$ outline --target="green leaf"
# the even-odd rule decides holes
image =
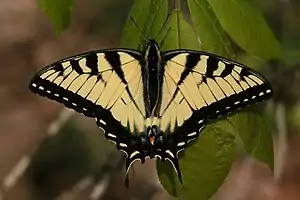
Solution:
[[[269,66],[267,60],[259,58],[259,57],[250,56],[249,54],[242,53],[237,55],[236,56],[236,61],[245,65],[257,71],[261,71],[265,68]]]
[[[267,59],[274,58],[280,58],[282,53],[281,48],[279,44],[266,22],[259,10],[258,10],[246,0],[228,0],[224,1],[216,0],[207,0],[213,9],[222,26],[235,42],[248,53],[254,55]]]
[[[75,0],[38,0],[38,5],[47,15],[50,19],[54,25],[57,34],[60,34],[61,31],[69,26],[73,9],[75,5]]]
[[[250,112],[244,112],[240,113],[229,118],[228,118],[234,125],[239,139],[242,143],[243,148],[245,149],[247,153],[251,155],[260,161],[265,162],[269,166],[272,171],[274,167],[274,162],[273,141],[270,126],[268,125],[266,120],[261,116],[257,114]]]
[[[300,49],[287,49],[286,51],[285,49],[283,60],[285,62],[285,66],[290,68],[297,67],[298,67],[298,66],[300,62]]]
[[[187,0],[190,12],[191,17],[194,23],[195,28],[200,37],[203,52],[205,51],[223,56],[223,57],[232,58],[233,56],[232,50],[230,44],[226,35],[210,5],[206,0]]]
[[[167,36],[166,37],[163,43],[162,47],[161,47],[163,51],[169,50],[180,49],[184,48],[187,49],[199,50],[201,46],[195,33],[193,29],[190,25],[184,18],[182,13],[180,10],[176,10],[170,15],[167,26],[164,29],[163,33],[161,37]]]
[[[211,125],[207,126],[201,133],[198,139],[184,151],[184,156],[180,160],[180,167],[182,174],[184,185],[183,192],[180,186],[173,168],[171,171],[170,164],[167,162],[158,161],[158,166],[159,176],[162,184],[169,193],[175,196],[184,195],[189,199],[206,200],[210,198],[217,190],[224,181],[228,173],[235,158],[235,142],[234,129],[229,123],[223,120]]]
[[[128,19],[125,26],[123,30],[123,34],[121,42],[121,47],[141,50],[145,41],[151,38],[158,39],[156,38],[166,19],[168,11],[168,1],[164,0],[135,0],[130,12]],[[131,16],[136,23],[136,26],[130,18]],[[142,35],[144,34],[147,38]]]

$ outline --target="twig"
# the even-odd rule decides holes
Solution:
[[[30,154],[26,154],[28,155],[23,156],[12,169],[5,177],[0,190],[0,200],[1,200],[4,191],[8,191],[15,186],[15,185],[18,181],[24,174],[27,170],[30,164],[32,159]],[[52,137],[56,135],[59,131],[65,122],[71,117],[74,112],[75,111],[73,111],[69,109],[63,109],[60,114],[58,118],[52,123],[49,126],[47,130],[47,135],[48,137]]]
[[[87,176],[83,178],[78,181],[73,187],[70,192],[74,193],[72,195],[74,194],[74,196],[80,192],[82,192],[88,188],[88,187],[92,186],[95,182],[94,178],[91,176]],[[57,198],[54,199],[58,200],[62,200],[64,199],[64,195],[70,191],[66,191],[62,192]]]
[[[277,156],[275,157],[274,176],[275,180],[279,180],[281,177],[282,173],[284,169],[284,166],[287,149],[287,137],[288,131],[286,115],[286,107],[284,103],[283,101],[283,103],[279,103],[273,107],[275,107],[275,119],[277,127],[278,134],[277,149]],[[284,33],[285,16],[288,14],[290,5],[289,6],[290,2],[289,0],[279,0],[279,1],[281,5],[281,30],[280,35],[281,33],[281,40],[284,38],[282,38],[285,34]]]
[[[275,107],[275,118],[278,132],[278,136],[277,149],[278,149],[277,154],[275,161],[274,172],[274,176],[275,180],[281,179],[280,178],[284,169],[285,157],[287,150],[287,135],[288,133],[286,119],[286,108],[284,104],[282,103],[278,103]]]
[[[110,177],[107,175],[106,175],[101,179],[103,180],[100,180],[98,184],[95,185],[89,197],[89,200],[96,200],[100,199],[100,198],[104,193],[106,190],[108,186],[110,181]]]
[[[180,10],[181,9],[180,0],[174,0],[174,6],[175,10]]]
[[[55,136],[59,131],[64,124],[71,118],[74,113],[74,111],[70,109],[64,108],[61,112],[58,118],[49,125],[47,131],[47,135],[51,137]]]
[[[8,175],[4,178],[3,185],[4,190],[8,190],[14,186],[18,180],[24,173],[28,167],[30,163],[30,157],[26,155],[27,156],[22,157]]]

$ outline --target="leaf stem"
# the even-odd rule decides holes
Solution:
[[[181,6],[180,8],[180,0],[174,0],[174,4],[175,10],[180,10]]]

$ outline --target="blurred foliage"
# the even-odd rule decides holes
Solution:
[[[95,0],[94,1],[90,1],[93,12],[98,14],[96,15],[90,16],[88,20],[89,24],[85,27],[89,33],[98,35],[101,38],[120,39],[122,30],[127,20],[128,13],[132,4],[133,0],[119,1],[116,3],[109,0],[103,0],[99,1]],[[83,18],[88,16],[78,16]]]
[[[36,152],[33,157],[30,169],[33,181],[45,197],[42,199],[50,199],[55,197],[60,194],[60,192],[70,188],[78,181],[85,176],[93,174],[98,179],[102,177],[103,173],[107,173],[114,168],[119,167],[120,161],[123,156],[121,152],[117,151],[114,145],[105,139],[104,134],[99,134],[99,129],[95,126],[98,131],[90,131],[85,134],[84,130],[77,127],[72,119],[62,126],[56,136],[45,139]]]
[[[53,191],[48,191],[54,188],[53,187],[49,187],[49,184],[53,185],[53,181],[57,182],[56,187],[59,187],[59,183],[63,182],[68,184],[63,184],[63,186],[68,185],[70,187],[73,185],[69,185],[79,180],[82,176],[86,175],[90,169],[89,165],[90,161],[89,149],[87,141],[83,134],[81,133],[75,128],[71,124],[67,123],[62,127],[57,136],[47,139],[40,145],[40,149],[35,154],[31,165],[33,181],[40,190],[49,197],[50,196],[54,197],[59,194],[53,194]],[[55,178],[59,176],[60,177],[59,181]],[[63,190],[67,188],[59,188]],[[54,189],[57,190],[58,188]]]
[[[65,1],[57,0],[37,0],[38,4],[41,9],[47,14],[53,23],[57,34],[60,34],[61,30],[67,28],[69,25],[71,20],[71,16],[76,0],[63,0]]]
[[[291,133],[298,133],[298,132],[300,129],[300,104],[298,101],[293,107],[288,109],[287,112],[288,122],[288,126]]]

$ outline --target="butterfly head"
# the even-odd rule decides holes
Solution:
[[[158,43],[153,39],[150,39],[145,46],[145,51],[147,58],[150,55],[155,56],[157,55],[158,57],[160,50]]]
[[[148,130],[147,135],[147,139],[149,143],[149,144],[153,146],[158,144],[159,143],[163,140],[162,136],[159,134],[158,133],[158,127],[156,126],[151,126],[153,127],[149,127]]]
[[[148,43],[149,47],[150,45],[157,46],[158,46],[158,44],[155,39],[150,39]]]
[[[148,127],[148,131],[147,135],[148,141],[151,145],[154,145],[156,139],[157,133],[157,127],[155,126],[151,126],[153,127]]]

